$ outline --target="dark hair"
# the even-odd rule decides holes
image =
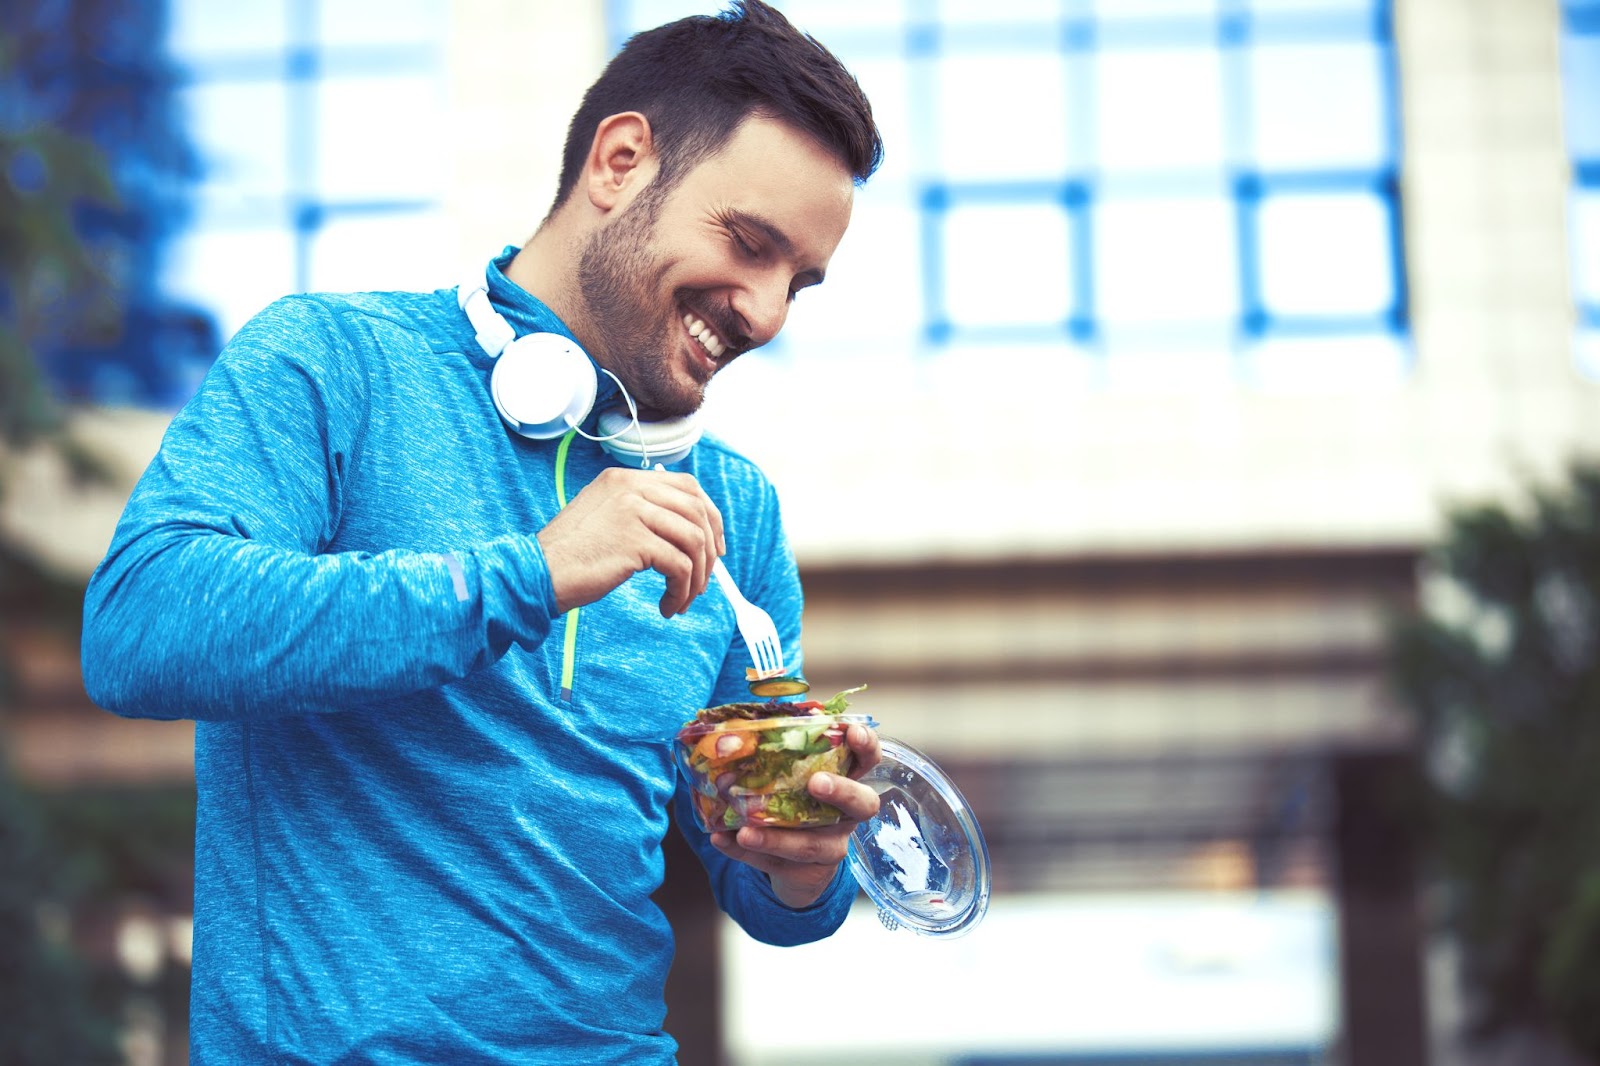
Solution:
[[[811,135],[839,158],[858,184],[867,180],[882,161],[883,147],[869,103],[853,75],[820,42],[796,29],[780,12],[760,0],[736,0],[728,11],[716,16],[693,16],[633,35],[587,91],[569,126],[553,213],[574,190],[600,121],[613,114],[637,110],[649,120],[660,165],[655,192],[658,196],[672,188],[693,165],[722,148],[745,119],[757,113],[786,122]]]

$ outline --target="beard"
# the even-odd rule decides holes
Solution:
[[[687,367],[692,379],[686,383],[678,374],[669,353],[683,343],[678,306],[697,307],[696,313],[720,330],[725,316],[709,317],[699,307],[692,290],[675,291],[672,302],[663,307],[659,298],[668,264],[652,251],[663,195],[648,191],[615,221],[589,238],[580,257],[577,277],[589,334],[586,340],[597,360],[620,379],[638,404],[658,419],[688,416],[701,407],[711,375],[695,362]],[[723,365],[738,353],[731,351],[724,356]]]

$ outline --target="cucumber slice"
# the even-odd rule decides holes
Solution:
[[[799,677],[779,677],[750,681],[748,687],[753,695],[766,698],[800,694],[810,691],[809,683]]]

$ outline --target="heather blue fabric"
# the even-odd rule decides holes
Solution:
[[[123,716],[195,720],[198,793],[192,1053],[196,1065],[259,1063],[645,1064],[673,1062],[676,1043],[662,1031],[671,930],[650,896],[663,878],[662,842],[677,789],[677,819],[707,868],[719,904],[755,938],[782,945],[821,939],[843,922],[856,888],[844,870],[818,905],[796,912],[778,903],[763,873],[723,858],[692,825],[663,739],[699,706],[749,698],[743,675],[749,660],[726,600],[713,588],[683,616],[664,621],[656,609],[665,581],[648,571],[579,613],[572,700],[560,696],[563,626],[535,534],[559,510],[553,480],[557,443],[519,439],[504,429],[487,391],[491,360],[478,348],[453,291],[297,296],[274,303],[240,331],[171,428],[133,495],[86,596],[82,667],[95,702]],[[694,473],[723,513],[733,577],[773,614],[798,666],[801,592],[772,487],[749,461],[708,435],[677,468]],[[548,309],[502,276],[503,256],[491,272],[493,301],[519,331],[565,330]],[[569,498],[612,462],[594,442],[574,440],[565,473]]]

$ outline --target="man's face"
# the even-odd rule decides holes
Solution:
[[[754,116],[743,123],[720,152],[692,167],[671,191],[659,196],[647,185],[612,223],[592,235],[582,253],[578,277],[588,329],[584,338],[597,362],[620,377],[641,407],[654,418],[685,416],[699,408],[711,377],[742,353],[770,341],[781,329],[796,291],[818,283],[849,222],[854,186],[847,169],[810,137],[774,120]]]

